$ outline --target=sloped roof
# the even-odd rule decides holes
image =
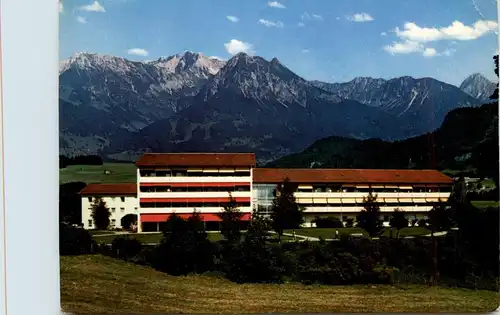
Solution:
[[[92,196],[103,195],[137,195],[137,183],[114,183],[112,184],[88,184],[85,188],[80,191],[80,195]]]
[[[453,179],[435,170],[405,170],[371,169],[287,169],[265,168],[255,168],[253,171],[253,183],[279,183],[283,181],[285,177],[289,178],[291,182],[298,183],[345,183],[368,184],[381,184],[385,183],[389,184],[393,183],[404,184],[453,184]]]
[[[135,162],[138,167],[156,167],[160,166],[164,167],[177,166],[217,167],[235,167],[239,166],[244,167],[255,167],[256,163],[255,154],[251,153],[146,153]]]

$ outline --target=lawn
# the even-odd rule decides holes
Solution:
[[[140,233],[121,235],[120,234],[114,235],[102,235],[92,233],[94,240],[99,243],[111,244],[114,239],[118,237],[123,236],[134,238],[138,240],[144,244],[148,244],[159,243],[163,236],[162,233]],[[207,233],[209,241],[216,242],[222,240],[223,238],[222,234],[218,233]],[[282,236],[281,240],[292,240],[292,237]],[[271,235],[271,238],[277,238],[277,235]],[[107,234],[113,233],[111,230]],[[102,230],[98,232],[103,232]]]
[[[355,285],[351,286],[307,286],[299,284],[236,284],[221,278],[193,275],[182,277],[170,276],[147,267],[132,264],[99,255],[69,256],[61,257],[61,303],[63,312],[80,313],[221,313],[231,314],[281,312],[489,312],[497,308],[500,295],[495,292],[420,286],[410,286],[398,287],[382,285],[378,286]]]
[[[330,239],[334,238],[336,228],[304,228],[295,230],[296,234],[297,235],[320,238],[321,237],[325,239]],[[431,232],[425,228],[421,227],[409,227],[403,228],[400,232],[400,236],[415,236],[428,234]],[[339,231],[339,235],[344,234],[356,234],[361,233],[365,236],[369,236],[363,229],[356,227],[352,228],[342,228],[336,229]],[[386,228],[383,233],[383,236],[390,236],[390,228]],[[293,233],[293,230],[286,230],[285,233]],[[393,229],[393,236],[396,237],[396,231],[397,230]]]
[[[87,183],[121,183],[136,182],[136,168],[134,163],[105,163],[102,165],[72,165],[60,170],[60,184],[79,181]],[[111,173],[106,175],[104,171],[108,171]]]
[[[500,203],[497,201],[471,201],[472,205],[476,207],[477,208],[497,207],[497,209],[500,205]]]
[[[295,230],[296,235],[311,237],[319,238],[321,237],[325,239],[330,239],[334,238],[336,228],[302,228]],[[362,233],[367,236],[367,233],[363,229],[354,227],[352,228],[338,228],[339,234],[353,234]],[[285,233],[289,233],[293,234],[293,230],[285,230]]]

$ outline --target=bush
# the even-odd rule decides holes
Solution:
[[[137,256],[141,251],[142,247],[141,243],[137,239],[125,237],[119,237],[114,239],[112,243],[111,248],[114,254],[114,257],[121,259],[128,260],[133,258]]]
[[[318,217],[312,222],[315,223],[317,228],[342,228],[344,227],[342,222],[341,222],[339,218],[335,217],[328,217],[324,218]]]
[[[60,255],[75,255],[90,254],[96,249],[97,245],[88,231],[83,229],[66,226],[61,224],[59,228],[59,249]]]

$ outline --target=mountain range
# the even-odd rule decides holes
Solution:
[[[240,53],[226,61],[187,51],[180,54],[151,61],[137,62],[118,57],[87,53],[78,53],[60,64],[60,154],[71,156],[79,154],[98,154],[111,159],[132,160],[144,152],[194,152],[198,151],[255,152],[260,163],[268,162],[289,154],[301,151],[318,139],[334,136],[362,139],[378,138],[389,141],[401,140],[431,131],[439,127],[447,113],[455,108],[475,106],[485,103],[488,93],[497,86],[480,75],[475,74],[466,79],[459,88],[431,78],[402,77],[389,80],[366,78],[358,78],[346,83],[329,83],[304,80],[275,58],[269,61],[261,57]]]
[[[363,168],[386,169],[390,168],[413,169],[468,170],[474,171],[479,176],[489,176],[496,181],[498,177],[498,102],[484,104],[480,107],[455,109],[447,114],[442,125],[433,132],[399,141],[389,142],[378,139],[359,140],[332,136],[317,141],[301,152],[289,155],[268,163],[265,167],[304,168]]]

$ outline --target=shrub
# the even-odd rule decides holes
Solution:
[[[138,255],[141,251],[142,247],[141,242],[134,238],[123,237],[119,237],[114,239],[112,243],[111,248],[114,254],[114,257],[121,259],[128,260],[133,258]]]
[[[60,225],[59,230],[59,249],[60,255],[75,255],[88,254],[93,252],[97,245],[88,231],[83,229],[70,227],[64,225]]]
[[[342,222],[341,222],[339,218],[335,217],[328,217],[324,218],[318,217],[312,222],[315,223],[317,228],[342,228],[344,227]]]

